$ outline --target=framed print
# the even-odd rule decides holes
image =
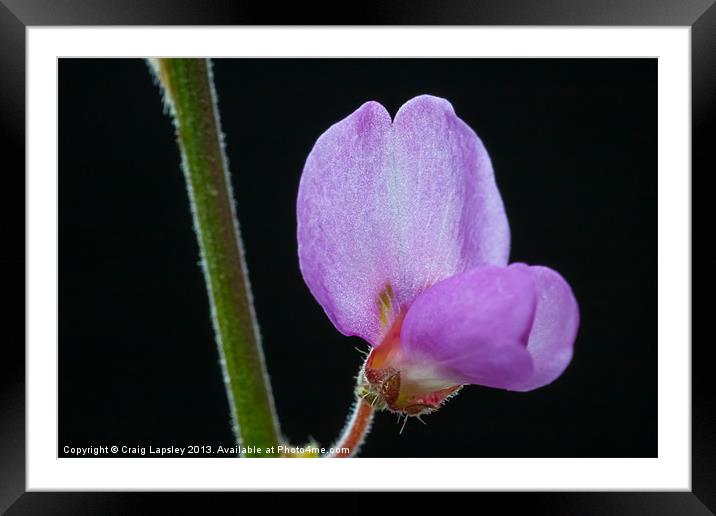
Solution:
[[[623,3],[610,11],[575,2],[536,12],[515,1],[499,5],[452,2],[436,15],[428,2],[362,14],[363,20],[279,18],[257,11],[183,4],[168,17],[159,7],[129,12],[120,1],[86,6],[74,1],[42,11],[37,3],[4,1],[2,16],[4,102],[2,108],[10,191],[26,191],[25,232],[8,222],[7,270],[24,270],[25,338],[9,339],[3,375],[2,509],[9,512],[76,512],[76,504],[92,503],[103,513],[132,511],[150,501],[133,491],[470,491],[531,491],[509,501],[559,513],[620,511],[629,514],[707,514],[715,509],[709,345],[692,338],[692,171],[712,169],[716,8],[706,2],[656,7]],[[7,322],[23,319],[17,302]]]

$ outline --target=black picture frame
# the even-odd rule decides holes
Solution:
[[[296,7],[276,9],[271,3],[252,4],[193,0],[101,0],[0,0],[0,139],[2,150],[4,197],[2,204],[3,250],[0,259],[3,266],[6,291],[15,293],[3,311],[5,327],[0,371],[0,510],[13,514],[72,514],[84,512],[111,514],[143,512],[147,504],[159,502],[166,510],[172,502],[168,494],[149,495],[134,493],[25,493],[25,355],[24,351],[25,317],[25,269],[25,225],[17,222],[24,210],[25,124],[25,29],[32,26],[133,25],[430,25],[588,25],[691,26],[692,78],[692,178],[716,171],[716,159],[713,150],[716,120],[716,8],[714,0],[621,0],[607,3],[582,0],[558,0],[547,3],[527,0],[450,1],[407,0],[388,3],[364,2],[349,15],[302,3]],[[716,420],[711,393],[716,392],[711,356],[712,340],[692,340],[692,492],[611,493],[571,493],[477,494],[506,508],[529,507],[533,513],[566,514],[712,514],[716,513]],[[184,511],[207,506],[205,493],[190,503],[182,496],[181,503]],[[714,285],[708,274],[697,281],[695,289],[705,291]],[[371,502],[353,500],[357,495],[351,494],[346,505],[357,510]],[[697,310],[709,309],[707,303]]]

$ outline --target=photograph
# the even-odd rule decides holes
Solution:
[[[657,58],[153,58],[58,58],[58,458],[233,458],[242,457],[389,458],[653,458],[658,456],[657,393],[657,92]]]

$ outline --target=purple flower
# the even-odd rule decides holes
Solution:
[[[332,126],[318,139],[305,164],[298,193],[298,252],[302,274],[312,293],[341,334],[363,337],[373,348],[360,375],[358,391],[380,407],[410,415],[431,412],[465,383],[526,392],[546,385],[561,375],[571,360],[579,319],[578,307],[570,287],[558,273],[546,267],[508,263],[510,240],[509,226],[487,151],[473,130],[457,117],[449,101],[423,94],[402,105],[393,121],[383,105],[368,101],[348,117]]]

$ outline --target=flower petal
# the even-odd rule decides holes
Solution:
[[[509,251],[509,228],[488,155],[475,133],[457,117],[448,101],[430,96],[419,96],[402,106],[392,124],[388,112],[377,102],[368,102],[348,117],[330,128],[319,138],[307,160],[300,183],[297,208],[299,255],[302,274],[311,291],[340,332],[349,335],[357,335],[376,345],[392,319],[429,285],[475,266],[490,264],[506,265]]]
[[[444,374],[462,383],[468,383],[513,390],[531,377],[533,368],[527,344],[536,308],[537,298],[532,275],[521,267],[480,267],[439,282],[419,296],[406,314],[401,333],[404,360],[430,363],[443,370]]]
[[[556,271],[542,266],[529,266],[522,264],[515,264],[510,267],[521,268],[531,273],[537,289],[537,305],[535,319],[529,337],[527,348],[533,360],[534,370],[530,378],[514,390],[529,391],[551,383],[562,374],[570,362],[573,354],[573,346],[579,325],[579,308],[570,286]]]

